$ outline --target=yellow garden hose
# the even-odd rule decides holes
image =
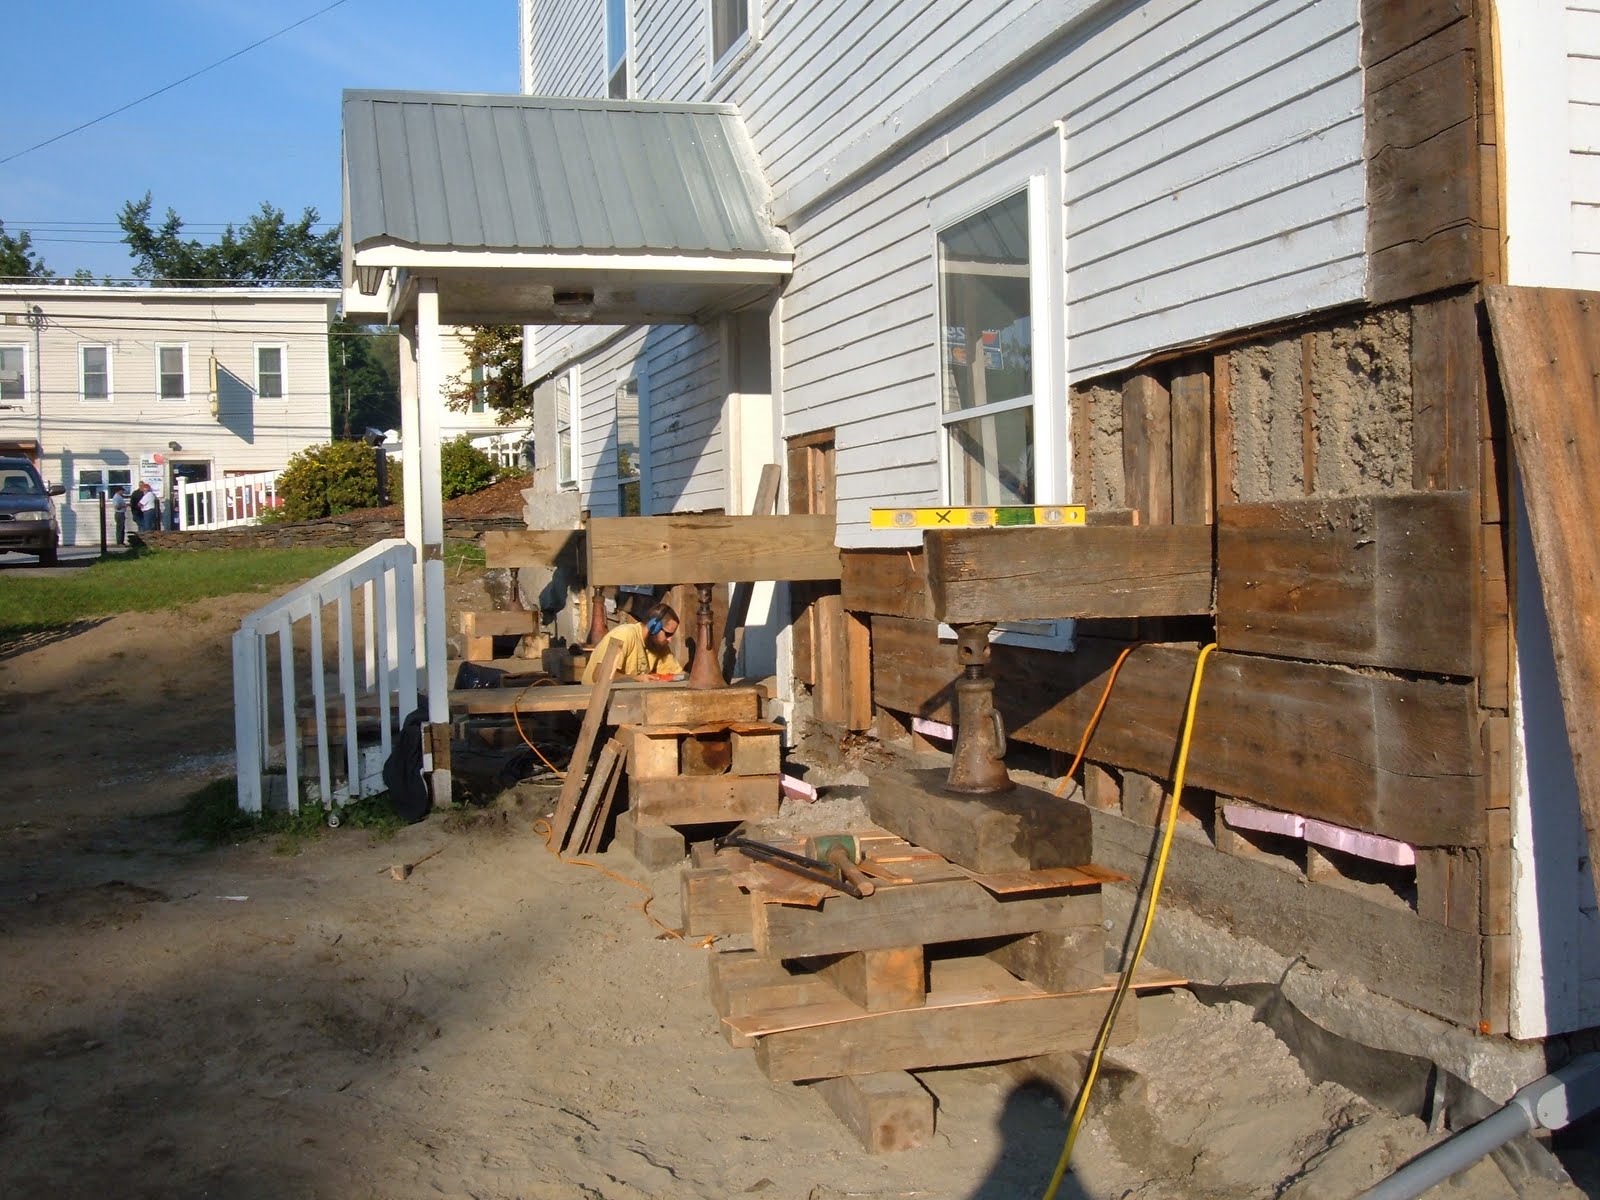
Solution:
[[[1213,642],[1201,649],[1195,666],[1182,731],[1172,792],[1167,806],[1166,817],[1143,922],[1133,952],[1122,973],[1099,1031],[1086,1075],[1071,1117],[1064,1147],[1043,1200],[1054,1200],[1069,1165],[1077,1136],[1085,1117],[1092,1092],[1112,1030],[1147,943],[1163,881],[1165,869],[1177,822],[1178,804],[1182,792],[1200,688],[1206,659],[1217,648]]]

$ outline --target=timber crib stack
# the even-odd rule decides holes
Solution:
[[[1101,883],[1115,877],[1089,866],[978,875],[890,834],[860,835],[876,889],[860,900],[753,862],[737,852],[700,844],[682,878],[683,916],[688,933],[749,934],[753,947],[711,955],[710,999],[731,1045],[751,1048],[762,1071],[774,1082],[810,1082],[867,1150],[880,1152],[921,1147],[934,1131],[934,1100],[910,1072],[924,1069],[993,1063],[1088,1049],[1099,1030],[1116,979],[1105,974]],[[1115,1043],[1137,1036],[1139,1004],[1129,997],[1112,1036]],[[1168,989],[1181,981],[1152,975],[1138,987]]]

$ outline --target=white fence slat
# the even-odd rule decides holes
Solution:
[[[317,756],[319,791],[324,807],[331,810],[335,802],[332,792],[330,754],[326,715],[326,685],[322,639],[322,606],[319,602],[310,612],[310,664],[317,745]]]
[[[376,636],[374,597],[374,584],[369,580],[363,586],[364,660],[364,689],[369,691],[375,686],[376,676],[375,654]]]
[[[389,667],[390,661],[388,654],[380,652],[377,656],[376,690],[380,723],[380,735],[383,754],[387,758],[392,749],[390,705],[392,697],[392,686]],[[388,645],[388,628],[391,618],[386,601],[386,587],[381,584],[371,589],[371,595],[375,605],[376,639],[379,644]]]
[[[204,481],[178,480],[178,525],[180,529],[222,529],[255,523],[265,509],[277,507],[276,486],[280,472],[268,471],[225,476],[219,479]]]
[[[398,709],[402,719],[417,708],[418,686],[418,644],[415,637],[415,621],[400,619],[395,622],[398,641]],[[416,612],[412,567],[409,561],[391,574],[398,614]],[[407,544],[407,554],[409,560],[411,547]]]
[[[295,717],[295,699],[296,693],[293,658],[293,626],[285,620],[278,630],[280,680],[283,722],[283,735],[287,804],[290,812],[297,812],[299,807],[299,759],[298,734]]]
[[[350,590],[341,590],[337,596],[338,628],[338,666],[346,734],[346,770],[352,797],[363,797],[366,793],[361,784],[361,772],[359,756],[353,639],[352,600]]]
[[[263,692],[256,641],[252,635],[239,631],[233,634],[231,648],[233,661],[236,753],[236,774],[238,785],[238,807],[246,813],[260,813],[262,809],[262,745],[261,729]]]

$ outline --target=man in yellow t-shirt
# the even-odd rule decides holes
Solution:
[[[684,669],[670,652],[670,640],[679,627],[679,617],[669,605],[657,604],[648,611],[642,624],[628,621],[610,630],[593,649],[583,676],[584,683],[593,683],[608,646],[614,643],[620,647],[615,675],[642,680],[654,676],[682,676]]]

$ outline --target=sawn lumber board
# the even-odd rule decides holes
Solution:
[[[840,574],[840,555],[834,544],[836,518],[830,514],[770,516],[683,515],[656,517],[592,518],[588,528],[588,585],[605,586],[645,582],[664,584],[838,579]]]

